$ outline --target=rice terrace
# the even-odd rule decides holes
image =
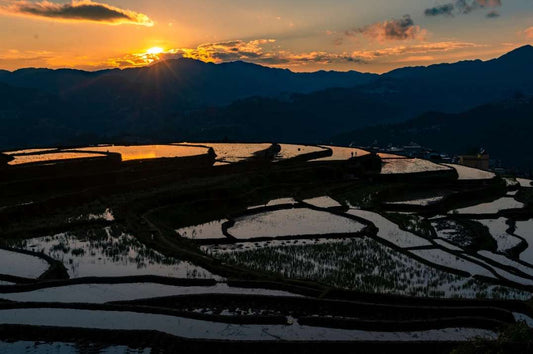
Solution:
[[[533,325],[533,249],[532,182],[456,165],[446,165],[417,158],[347,147],[280,144],[240,144],[204,142],[138,146],[105,146],[38,149],[5,152],[1,169],[0,330],[2,352],[20,349],[38,340],[40,350],[73,348],[70,337],[105,348],[199,349],[220,348],[266,352],[289,349],[299,352],[321,352],[327,347],[350,352],[353,343],[385,352],[397,347],[415,351],[448,352],[475,339],[488,344]],[[512,340],[501,345],[522,348]]]
[[[161,353],[302,354],[402,354],[532,354],[533,342],[533,0],[198,0],[0,0],[0,354],[157,354]]]

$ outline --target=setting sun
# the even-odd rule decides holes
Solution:
[[[160,47],[153,47],[147,50],[147,54],[160,54],[164,52],[164,49]]]

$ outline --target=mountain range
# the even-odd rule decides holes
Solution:
[[[319,142],[363,140],[361,132],[375,132],[375,140],[379,137],[388,139],[386,134],[378,134],[372,126],[391,126],[436,119],[440,122],[449,118],[450,128],[463,126],[475,107],[490,104],[498,105],[511,98],[533,96],[533,46],[523,46],[496,59],[485,61],[477,60],[423,67],[406,67],[380,75],[355,72],[329,72],[299,73],[242,62],[215,64],[188,59],[167,60],[142,68],[104,70],[94,72],[66,69],[23,69],[12,72],[0,70],[0,149],[54,145],[72,145],[107,142],[156,142],[186,140],[217,140]],[[461,136],[465,143],[457,146],[475,145],[484,141]],[[490,121],[509,122],[510,116],[498,117],[493,114]],[[451,130],[443,129],[442,140],[450,139]],[[517,125],[529,123],[526,118],[521,118]],[[489,140],[489,131],[478,132]],[[507,109],[504,114],[515,114]]]

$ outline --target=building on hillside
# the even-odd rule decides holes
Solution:
[[[459,164],[479,169],[488,170],[490,165],[490,161],[489,154],[482,148],[479,153],[475,155],[459,155]]]
[[[410,142],[408,145],[402,146],[405,151],[407,156],[414,157],[422,157],[425,152],[429,149],[427,149],[418,144],[414,142]]]

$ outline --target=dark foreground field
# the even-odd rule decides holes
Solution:
[[[41,341],[73,351],[142,349],[167,352],[204,349],[214,352],[248,350],[254,352],[355,352],[406,350],[413,352],[527,352],[531,350],[533,271],[532,183],[416,159],[330,148],[269,145],[253,148],[201,144],[194,147],[205,152],[172,158],[126,158],[112,151],[96,152],[91,156],[65,160],[42,159],[43,152],[15,154],[0,169],[0,351],[24,351]],[[48,348],[43,344],[33,350],[44,353]],[[12,164],[18,159],[30,159],[30,163]],[[60,152],[79,153],[75,148]]]

